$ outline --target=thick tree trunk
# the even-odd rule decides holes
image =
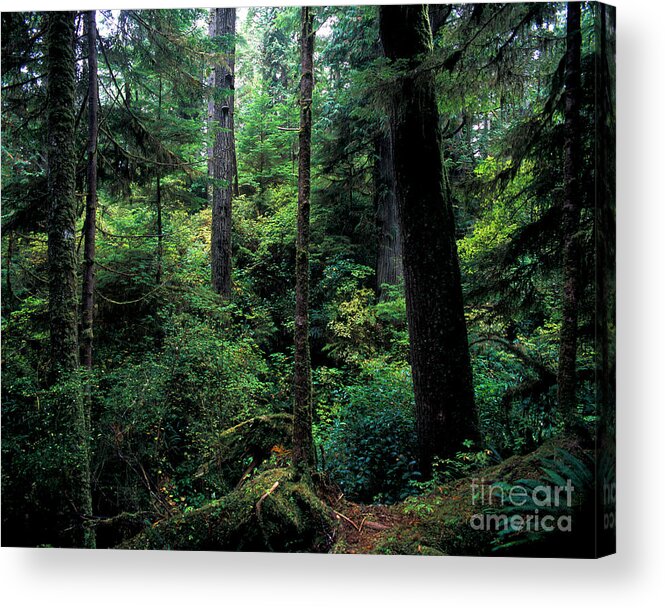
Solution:
[[[403,249],[403,267],[410,341],[411,363],[416,404],[416,420],[421,470],[428,475],[434,456],[451,457],[460,449],[466,439],[479,440],[473,389],[452,206],[444,192],[439,121],[433,78],[428,70],[417,76],[411,71],[405,73],[393,90],[391,121],[399,222]],[[410,71],[432,50],[432,40],[426,5],[411,6],[381,6],[380,11],[380,32],[386,56],[392,60],[402,60]]]
[[[402,265],[402,251],[398,220],[397,200],[396,196],[392,144],[390,135],[383,133],[377,137],[376,145],[375,190],[377,222],[379,235],[376,278],[377,292],[380,297],[385,297],[383,285],[393,285],[398,284],[403,274]]]
[[[313,75],[313,52],[314,46],[313,15],[311,7],[301,7],[301,64],[299,152],[298,171],[298,203],[296,261],[296,300],[294,341],[295,345],[293,455],[294,465],[304,471],[313,465],[314,459],[312,428],[311,367],[309,340],[309,275],[310,209],[310,177]]]
[[[231,295],[231,204],[235,172],[234,133],[233,123],[234,113],[234,94],[235,32],[236,10],[232,8],[213,9],[214,31],[224,49],[223,56],[216,66],[214,72],[214,88],[213,123],[215,131],[212,168],[213,179],[212,190],[212,224],[211,247],[212,285],[216,292],[228,299]]]
[[[77,267],[75,235],[76,216],[74,126],[75,118],[75,69],[73,49],[74,18],[72,13],[49,13],[48,32],[48,175],[49,212],[48,231],[49,293],[49,309],[51,336],[51,352],[52,380],[56,381],[60,371],[73,371],[78,367],[77,304]]]
[[[578,234],[580,221],[581,201],[580,165],[582,161],[580,112],[581,98],[581,57],[580,2],[569,2],[567,6],[567,45],[565,65],[564,180],[564,196],[562,210],[563,254],[562,264],[563,276],[562,319],[560,337],[558,379],[558,401],[566,426],[570,427],[573,422],[576,409],[576,365],[578,330],[578,311],[580,295],[580,262],[581,254]]]
[[[47,60],[48,88],[47,122],[48,126],[48,195],[49,205],[48,228],[49,302],[51,356],[50,382],[67,382],[78,369],[79,359],[77,328],[77,262],[75,236],[76,211],[75,186],[76,157],[74,131],[75,119],[75,65],[74,46],[75,12],[53,12],[48,14]],[[56,409],[54,435],[61,443],[60,449],[66,455],[67,467],[61,471],[60,494],[56,499],[64,514],[63,527],[63,545],[94,547],[94,533],[83,524],[92,511],[91,501],[87,422],[84,401],[75,384],[63,384],[62,392],[54,405]]]
[[[98,73],[97,50],[96,11],[87,11],[86,16],[86,24],[88,47],[88,133],[87,156],[87,186],[84,253],[85,263],[83,283],[81,348],[81,365],[92,369],[94,311],[95,269],[96,214],[97,206],[97,150],[98,128]]]
[[[614,496],[607,490],[615,487],[616,426],[614,361],[616,320],[615,315],[616,230],[615,219],[615,156],[616,140],[614,98],[614,32],[615,8],[598,3],[593,8],[596,17],[595,112],[595,218],[594,227],[596,293],[595,298],[595,341],[596,359],[595,372],[597,411],[599,416],[596,448],[600,456],[597,467],[596,502],[600,511],[605,514],[614,513],[616,508]],[[614,526],[604,526],[606,519],[598,517],[596,529],[598,551],[602,554],[614,552],[616,548],[616,535]]]
[[[599,37],[598,62],[596,70],[596,86],[598,93],[596,97],[596,197],[595,219],[596,275],[596,318],[597,354],[599,374],[599,400],[601,418],[606,421],[613,417],[615,387],[612,367],[614,344],[615,310],[616,236],[615,155],[616,141],[614,95],[615,85],[611,68],[614,64],[614,8],[600,4],[595,7],[599,14],[597,18],[600,31]]]

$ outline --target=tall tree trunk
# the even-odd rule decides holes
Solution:
[[[594,215],[595,275],[595,345],[596,355],[595,376],[597,412],[598,416],[596,452],[600,455],[597,466],[596,501],[599,512],[609,517],[615,513],[615,498],[610,490],[615,487],[616,479],[615,466],[616,448],[615,373],[614,364],[616,319],[615,314],[616,231],[615,216],[615,159],[616,139],[614,97],[615,85],[613,76],[615,63],[614,50],[615,46],[614,33],[615,8],[603,4],[595,4],[591,9],[595,15],[596,34],[595,65],[595,197]],[[608,554],[616,551],[616,532],[614,526],[606,526],[606,517],[597,517],[597,554]]]
[[[401,60],[407,70],[393,89],[391,123],[399,221],[403,252],[403,267],[410,341],[410,353],[416,405],[416,423],[421,471],[428,475],[434,457],[453,457],[467,439],[478,440],[479,436],[474,397],[452,206],[444,191],[438,111],[432,74],[428,70],[418,75],[413,71],[432,49],[432,38],[426,5],[380,7],[380,32],[385,54],[390,60]]]
[[[163,267],[163,210],[162,201],[161,178],[158,174],[156,181],[156,226],[158,243],[157,241],[157,261],[156,282],[158,286],[162,283]]]
[[[236,9],[232,8],[214,9],[214,32],[224,49],[223,56],[218,62],[214,71],[214,91],[213,120],[215,132],[212,168],[213,175],[212,196],[212,224],[211,247],[212,285],[216,292],[228,299],[231,295],[231,205],[235,172],[234,135],[233,121],[234,113],[234,93],[235,31]]]
[[[47,118],[48,130],[48,196],[49,204],[48,227],[49,302],[51,357],[51,383],[68,381],[79,367],[79,349],[77,331],[77,262],[75,236],[76,211],[75,186],[76,155],[74,134],[75,116],[75,65],[74,46],[75,12],[53,12],[48,14],[47,54],[48,96]],[[92,513],[87,424],[84,400],[74,381],[74,387],[65,384],[56,405],[54,436],[61,440],[60,447],[68,465],[61,470],[59,505],[64,514],[63,545],[94,547],[94,534],[84,523]]]
[[[595,221],[596,275],[596,320],[597,352],[599,375],[599,394],[600,412],[602,419],[607,421],[614,413],[614,382],[612,366],[614,345],[615,309],[616,238],[615,163],[616,133],[615,123],[613,66],[614,62],[614,28],[615,8],[603,4],[595,5],[600,38],[597,51],[596,86],[598,93],[596,97],[596,195]]]
[[[581,34],[580,23],[581,11],[579,2],[569,2],[567,6],[567,44],[565,64],[564,182],[562,215],[563,251],[562,262],[563,278],[562,321],[560,336],[558,378],[558,401],[566,426],[570,428],[574,420],[576,408],[576,364],[578,333],[578,312],[580,293],[580,266],[581,254],[578,234],[580,222],[581,200],[580,166],[582,161],[580,112],[581,98]]]
[[[399,229],[397,204],[392,145],[390,134],[382,132],[378,137],[376,143],[375,190],[377,220],[379,236],[379,240],[377,256],[377,270],[376,274],[377,292],[382,299],[385,295],[382,285],[393,285],[398,284],[403,274],[402,265],[402,250]]]
[[[314,465],[312,427],[311,365],[309,339],[309,293],[310,193],[311,187],[310,178],[312,111],[314,33],[313,26],[313,13],[311,7],[301,7],[301,64],[299,149],[298,172],[298,203],[296,261],[296,299],[294,340],[295,346],[293,455],[294,464],[303,471]]]
[[[84,256],[85,262],[83,281],[81,351],[82,365],[91,370],[93,357],[93,336],[94,314],[95,264],[96,219],[97,201],[97,150],[98,128],[98,77],[96,11],[86,12],[86,24],[88,47],[88,130],[87,159],[87,193],[86,202]]]
[[[48,175],[49,212],[48,233],[49,291],[49,309],[51,336],[51,379],[56,382],[60,371],[74,371],[79,365],[77,326],[77,266],[75,236],[76,215],[74,130],[75,114],[75,69],[73,47],[74,15],[67,12],[49,13],[48,28]]]
[[[215,87],[215,69],[214,67],[207,78],[208,96],[207,127],[207,139],[208,181],[206,190],[208,203],[212,209],[214,170],[214,155],[215,123],[214,119],[216,90]],[[216,10],[210,8],[208,33],[210,40],[214,40],[216,36]]]
[[[157,167],[156,188],[156,211],[157,249],[157,261],[156,282],[159,286],[162,282],[163,266],[163,216],[162,197],[160,167]],[[158,97],[158,121],[161,121],[162,97],[162,81],[160,76],[159,82]]]

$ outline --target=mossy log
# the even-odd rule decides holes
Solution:
[[[135,537],[121,544],[118,548],[131,549],[272,551],[281,552],[327,552],[332,542],[332,521],[329,508],[319,499],[308,481],[296,477],[294,470],[290,467],[268,470],[252,478],[241,487],[227,495],[200,508],[169,519],[158,522]]]
[[[255,417],[239,424],[221,433],[209,459],[197,470],[196,477],[203,480],[221,494],[225,494],[237,488],[246,475],[270,457],[274,448],[288,449],[291,444],[293,418],[292,414],[282,413]]]

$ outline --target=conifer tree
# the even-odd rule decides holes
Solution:
[[[562,214],[563,246],[563,293],[558,375],[558,401],[567,426],[571,426],[576,406],[576,364],[578,333],[578,312],[580,293],[580,255],[579,230],[581,207],[581,194],[580,165],[582,161],[580,112],[581,100],[581,57],[580,2],[569,2],[567,6],[567,44],[565,60],[564,187]]]
[[[309,339],[309,289],[310,201],[311,185],[310,178],[312,116],[313,58],[315,33],[313,29],[313,13],[311,7],[301,7],[301,41],[300,121],[298,171],[298,203],[296,261],[296,301],[294,342],[295,346],[294,402],[293,458],[296,466],[305,469],[313,465],[314,455],[312,431],[311,361]]]
[[[65,385],[56,404],[54,436],[60,438],[66,464],[61,471],[61,495],[57,498],[64,512],[63,545],[94,547],[94,534],[85,524],[92,511],[88,445],[89,437],[84,401],[74,378],[79,362],[77,303],[76,209],[75,188],[75,69],[74,46],[75,14],[70,12],[53,12],[48,15],[47,63],[48,79],[48,231],[49,306],[51,353],[51,382]]]
[[[444,190],[439,119],[432,73],[428,70],[416,73],[420,63],[432,50],[432,38],[426,5],[411,6],[384,6],[380,8],[380,33],[386,56],[406,69],[393,90],[391,122],[399,223],[402,241],[407,315],[410,339],[410,355],[416,403],[416,423],[421,471],[428,472],[434,457],[453,457],[466,440],[478,440],[478,430],[456,242],[452,203]]]
[[[212,121],[214,136],[212,171],[212,227],[211,246],[212,284],[216,292],[229,299],[231,293],[231,224],[233,185],[235,173],[235,152],[233,120],[234,116],[234,100],[235,32],[236,10],[232,8],[218,8],[212,10],[214,37],[219,41],[223,51],[214,69],[214,96]]]

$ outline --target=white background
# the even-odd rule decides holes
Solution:
[[[664,318],[665,234],[665,135],[663,131],[665,54],[665,4],[660,0],[616,0],[618,19],[618,401],[619,449],[618,476],[618,555],[597,561],[508,559],[504,558],[427,558],[364,556],[321,556],[218,553],[190,553],[0,549],[0,596],[5,606],[242,606],[398,606],[447,605],[474,608],[478,606],[665,606],[665,496],[665,398]],[[206,2],[112,1],[102,7],[96,2],[59,1],[52,3],[28,1],[2,4],[4,10],[111,8],[129,6],[153,8],[200,6]]]

